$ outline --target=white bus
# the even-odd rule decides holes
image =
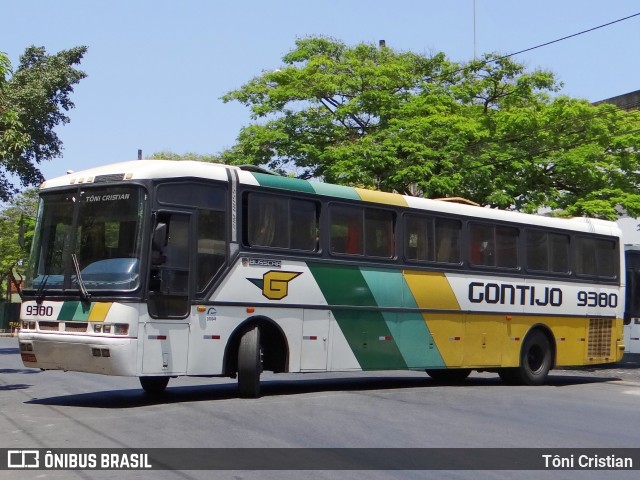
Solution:
[[[624,337],[625,353],[640,354],[640,245],[625,245],[626,285],[626,302],[624,316]]]
[[[163,392],[171,376],[237,377],[241,397],[259,396],[261,371],[302,372],[423,369],[436,380],[463,380],[472,370],[495,371],[508,383],[544,384],[550,369],[560,366],[594,365],[619,361],[623,355],[624,257],[619,230],[614,223],[585,218],[557,219],[284,177],[250,169],[186,161],[135,161],[104,166],[46,181],[41,187],[39,211],[21,312],[20,350],[25,367],[138,377],[146,392]]]

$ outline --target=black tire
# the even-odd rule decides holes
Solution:
[[[427,369],[426,372],[434,381],[441,383],[447,383],[452,384],[459,383],[465,380],[471,373],[471,369]]]
[[[165,376],[148,376],[146,377],[139,377],[140,383],[144,391],[148,394],[153,395],[157,395],[162,393],[166,388],[171,377]]]
[[[260,376],[262,372],[262,363],[260,343],[260,330],[256,325],[242,335],[238,351],[238,386],[239,396],[243,398],[257,398],[260,394]]]
[[[522,346],[520,357],[520,366],[514,370],[514,377],[517,383],[524,385],[541,385],[545,383],[553,362],[551,345],[547,336],[540,330],[534,330],[526,336]]]

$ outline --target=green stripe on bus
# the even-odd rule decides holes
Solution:
[[[391,332],[381,312],[373,310],[359,310],[351,308],[340,308],[346,306],[378,306],[375,299],[358,267],[317,264],[310,263],[309,268],[329,305],[338,325],[345,337],[362,369],[367,370],[390,369],[406,369],[407,365],[394,340]]]
[[[316,192],[307,180],[293,178],[259,173],[252,173],[253,175],[261,186],[269,187],[312,194]]]
[[[308,183],[314,188],[315,193],[326,196],[336,197],[344,199],[361,200],[360,196],[358,194],[355,189],[351,187],[345,186],[336,185],[313,181]]]
[[[276,188],[285,190],[301,192],[354,200],[361,200],[361,197],[353,187],[329,184],[315,181],[310,181],[294,178],[258,173],[251,173],[261,186]]]
[[[65,301],[63,304],[58,317],[58,320],[79,320],[87,320],[90,312],[90,308],[85,306],[82,302],[78,301]]]
[[[417,312],[403,312],[397,313],[385,311],[383,315],[391,334],[399,349],[407,366],[413,368],[440,366],[445,366],[444,361],[421,314]],[[400,307],[417,309],[417,304],[400,271],[387,269],[361,268],[361,272],[378,305],[385,307]]]

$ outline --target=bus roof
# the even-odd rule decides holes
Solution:
[[[42,184],[41,189],[45,189],[82,184],[102,183],[108,181],[173,178],[195,178],[228,181],[227,171],[235,171],[241,184],[269,187],[284,190],[330,197],[368,202],[384,205],[405,207],[452,215],[458,215],[488,220],[510,222],[591,233],[595,233],[620,237],[621,231],[615,222],[583,217],[559,218],[501,210],[461,203],[415,197],[354,187],[330,184],[318,181],[299,179],[245,170],[235,166],[195,161],[155,160],[136,160],[110,164],[72,173],[46,181]]]

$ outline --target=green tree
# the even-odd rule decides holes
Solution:
[[[65,50],[53,55],[48,55],[43,47],[30,46],[21,57],[19,67],[13,72],[5,54],[0,56],[0,199],[5,201],[18,191],[7,175],[17,176],[23,186],[36,185],[44,179],[36,165],[61,155],[62,143],[54,130],[57,125],[69,123],[69,118],[64,114],[75,106],[69,97],[73,90],[73,86],[87,76],[84,72],[74,68],[81,60],[87,49],[83,46]]]
[[[17,154],[28,146],[29,136],[24,131],[23,127],[18,118],[17,112],[10,107],[7,98],[7,82],[8,78],[12,73],[10,61],[4,53],[0,52],[0,159],[5,159]]]
[[[329,38],[309,38],[298,40],[294,49],[283,57],[284,66],[261,75],[223,97],[224,102],[239,101],[250,108],[254,123],[242,129],[235,146],[221,155],[227,163],[251,163],[286,172],[293,170],[302,178],[318,177],[327,181],[430,197],[462,196],[486,206],[530,211],[548,207],[560,214],[615,218],[621,205],[630,215],[640,215],[639,144],[640,119],[637,113],[624,112],[610,105],[592,106],[588,102],[559,95],[561,86],[549,71],[529,71],[510,58],[492,54],[465,64],[452,63],[442,52],[431,57],[363,44],[351,47]]]
[[[38,189],[30,188],[12,198],[10,202],[4,205],[0,212],[0,283],[5,292],[9,282],[15,277],[19,278],[23,276],[27,268],[28,255],[30,251],[34,232],[38,201]]]
[[[220,157],[215,155],[200,154],[191,152],[188,152],[183,154],[179,154],[169,151],[162,151],[152,154],[150,157],[146,157],[149,159],[164,160],[188,160],[205,162],[212,163],[219,163],[222,161]]]

